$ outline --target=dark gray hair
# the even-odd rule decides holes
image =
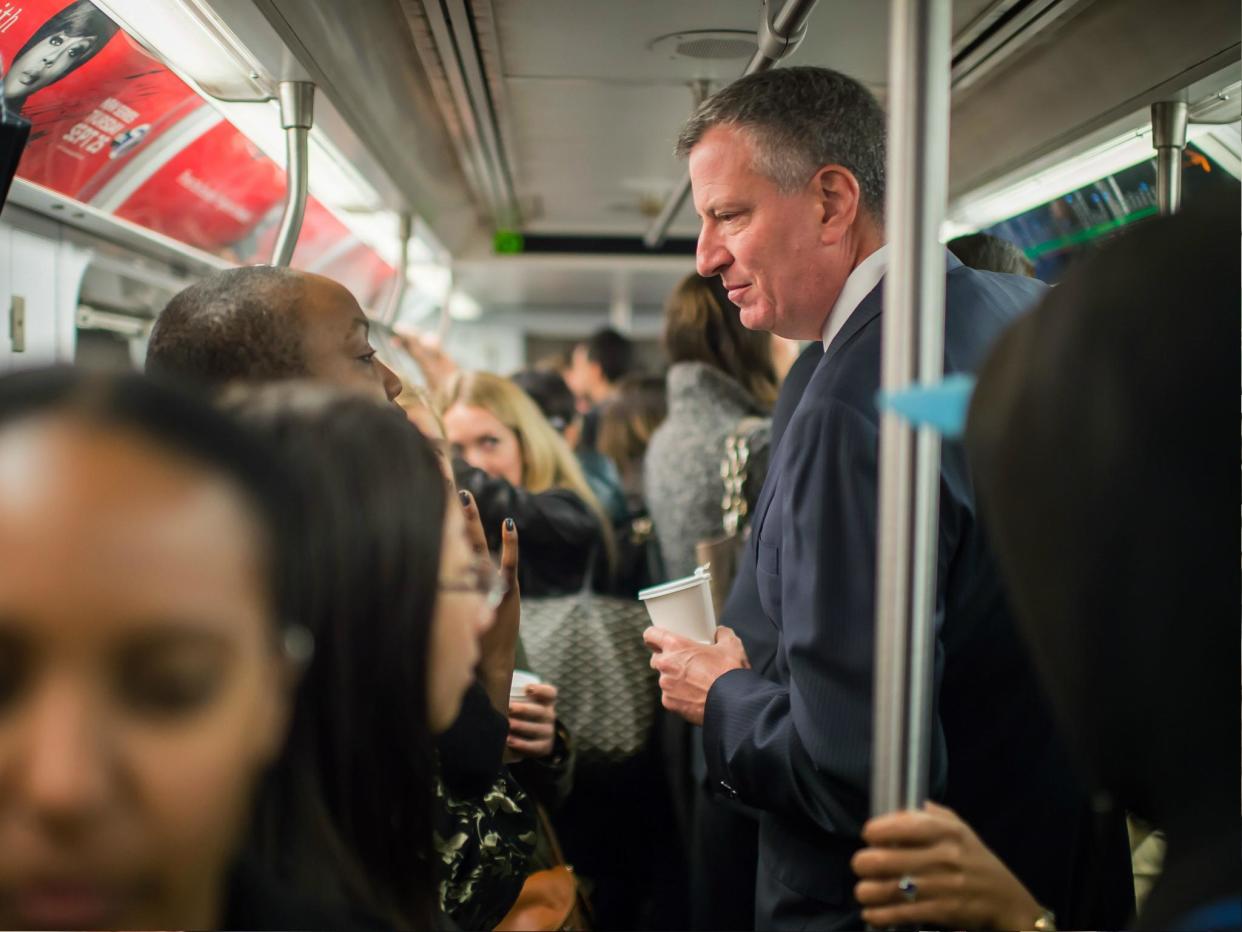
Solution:
[[[786,193],[803,186],[814,172],[826,164],[841,164],[854,175],[860,187],[863,206],[876,218],[884,216],[886,115],[873,95],[857,81],[831,69],[804,66],[771,70],[742,77],[703,102],[681,131],[674,153],[683,159],[712,127],[723,125],[748,129],[756,149],[756,168]]]

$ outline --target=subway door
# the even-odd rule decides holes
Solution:
[[[0,372],[60,363],[73,363],[76,341],[75,320],[81,281],[90,258],[90,251],[64,240],[58,223],[40,218],[31,223],[35,230],[21,229],[0,223]]]

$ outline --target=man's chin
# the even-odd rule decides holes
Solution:
[[[743,326],[750,330],[759,331],[770,331],[774,323],[772,315],[768,313],[766,308],[759,306],[747,306],[739,309],[739,319]]]

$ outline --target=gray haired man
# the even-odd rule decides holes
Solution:
[[[824,68],[790,68],[744,77],[705,102],[682,132],[677,151],[688,157],[695,206],[702,222],[696,263],[700,275],[720,275],[746,326],[795,339],[819,339],[825,350],[776,450],[753,516],[749,551],[762,614],[735,632],[722,628],[714,645],[699,645],[654,628],[646,632],[666,706],[702,727],[709,778],[721,792],[761,810],[755,922],[764,929],[857,928],[862,923],[849,864],[869,809],[875,599],[878,418],[873,399],[879,386],[883,279],[889,262],[883,227],[885,119],[874,97],[856,81]],[[1047,708],[1021,645],[977,517],[971,481],[960,448],[947,444],[942,460],[931,787],[934,795],[957,809],[1042,903],[1076,927],[1116,927],[1126,922],[1132,902],[1124,827],[1114,818],[1105,848],[1094,830],[1087,795],[1067,767]],[[1045,290],[1032,279],[971,270],[947,255],[945,372],[969,371],[979,364],[994,337]],[[931,863],[926,874],[893,879],[874,903],[908,900],[947,881]],[[746,630],[768,625],[777,633],[776,657],[762,675],[751,669],[745,646]]]

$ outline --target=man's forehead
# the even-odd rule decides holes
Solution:
[[[757,176],[752,164],[753,144],[745,128],[725,125],[717,125],[708,130],[690,152],[688,160],[695,206],[702,207],[703,203],[724,195],[738,184],[746,182]]]

